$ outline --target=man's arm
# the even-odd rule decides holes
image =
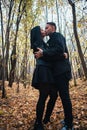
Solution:
[[[46,61],[53,61],[67,59],[68,57],[68,55],[65,51],[64,53],[60,55],[58,54],[59,55],[48,56],[44,57],[46,56],[43,56],[43,50],[40,48],[38,48],[38,52],[35,52],[35,57],[37,58],[41,58]]]
[[[39,51],[35,53],[35,54],[37,58],[42,57],[44,60],[49,61],[59,60],[63,60],[63,59],[67,58],[67,54],[65,53],[64,55],[65,49],[65,45],[64,41],[65,43],[64,38],[63,36],[61,39],[59,39],[60,37],[57,39],[52,41],[55,42],[51,44],[53,45],[49,48],[47,48],[43,50],[39,49],[41,48],[38,49]]]

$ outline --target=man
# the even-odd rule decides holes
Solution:
[[[65,118],[64,120],[65,124],[61,130],[71,130],[75,129],[73,127],[73,123],[72,106],[69,93],[69,81],[71,78],[71,69],[70,65],[69,58],[61,60],[54,60],[54,62],[51,62],[51,59],[55,58],[55,56],[62,52],[62,53],[66,52],[68,53],[67,49],[66,44],[65,38],[59,33],[56,32],[56,27],[55,23],[51,22],[48,22],[46,25],[45,31],[46,31],[47,36],[51,37],[50,38],[47,43],[48,43],[49,48],[45,50],[43,50],[39,48],[38,49],[39,51],[35,53],[35,56],[38,58],[43,57],[43,59],[50,61],[52,65],[52,70],[53,76],[55,80],[55,85],[54,89],[58,89],[57,90],[59,93],[62,103],[64,110],[64,114]],[[49,118],[50,120],[50,114],[52,113],[49,113],[50,104],[50,102],[47,106],[46,114],[45,115],[44,122],[47,123],[48,121]]]

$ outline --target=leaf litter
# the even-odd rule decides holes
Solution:
[[[8,85],[8,82],[5,82],[5,86],[7,97],[6,99],[2,99],[1,96],[1,90],[0,93],[0,130],[33,130],[36,114],[36,106],[38,99],[39,94],[37,90],[28,85],[27,85],[26,89],[20,82],[19,87],[19,93],[17,93],[17,85],[18,84],[14,83],[11,89]],[[73,109],[74,122],[74,126],[75,130],[87,130],[87,81],[79,80],[77,82],[77,86],[74,86],[71,80],[70,85],[70,93]],[[51,116],[51,122],[50,122],[46,125],[44,125],[44,129],[47,130],[60,130],[62,126],[61,121],[62,120],[64,119],[63,110],[60,98],[58,97],[57,101],[56,102],[55,107]],[[49,98],[49,96],[46,102],[46,103],[46,105]],[[45,109],[46,111],[46,106]]]

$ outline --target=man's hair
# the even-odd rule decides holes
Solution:
[[[56,29],[56,24],[53,22],[48,22],[46,23],[55,27],[55,31]]]

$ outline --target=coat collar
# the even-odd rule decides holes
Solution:
[[[56,32],[54,32],[50,34],[49,37],[51,38],[55,36]]]

